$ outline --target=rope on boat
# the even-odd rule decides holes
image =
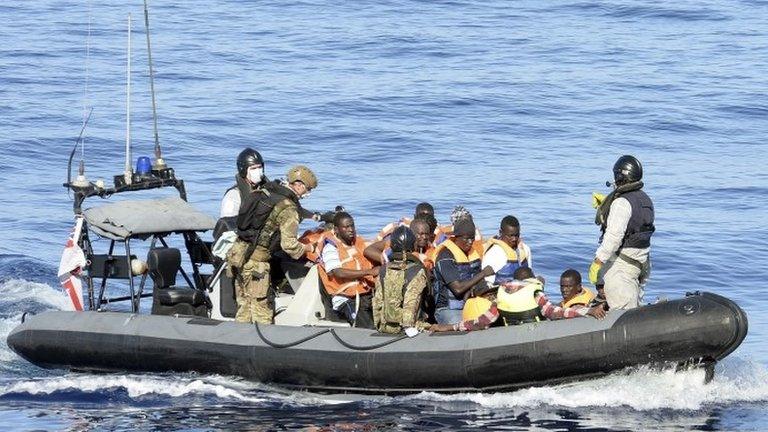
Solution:
[[[341,339],[333,329],[328,330],[334,338],[343,346],[350,349],[362,351],[370,350],[383,347],[406,338],[409,337],[406,335],[402,335],[398,337],[378,344],[367,346],[359,346],[350,344]]]
[[[264,336],[258,323],[254,323],[258,335],[262,341],[271,347],[280,349],[293,347],[308,341],[326,333],[330,333],[335,338],[338,343],[347,348],[359,351],[365,351],[383,347],[409,337],[406,335],[402,335],[396,338],[385,341],[381,343],[367,346],[360,346],[351,344],[345,341],[332,329],[325,329],[293,342],[283,344],[270,341]]]
[[[323,330],[294,342],[282,344],[276,343],[269,340],[263,335],[260,328],[259,323],[254,323],[257,333],[263,342],[270,346],[274,348],[289,348],[300,344],[310,340],[330,331],[328,329]]]

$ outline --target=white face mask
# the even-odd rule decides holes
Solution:
[[[263,167],[253,167],[248,169],[247,176],[248,179],[251,183],[256,184],[260,183],[262,180],[264,172]]]
[[[312,192],[308,190],[299,198],[304,199],[305,199],[309,197],[311,193]]]

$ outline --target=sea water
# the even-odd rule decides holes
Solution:
[[[749,314],[750,332],[740,349],[717,365],[714,382],[704,385],[702,371],[631,369],[584,382],[530,388],[508,393],[381,397],[290,392],[233,377],[192,374],[85,374],[35,368],[0,343],[0,429],[206,430],[213,429],[430,430],[484,428],[555,430],[765,430],[768,395],[766,291],[768,252],[768,176],[765,139],[768,128],[768,2],[758,1],[386,1],[326,2],[322,1],[198,2],[149,2],[159,136],[165,159],[186,182],[190,202],[214,217],[224,191],[233,183],[235,156],[247,145],[263,152],[268,177],[280,178],[291,164],[308,164],[321,182],[304,206],[323,211],[341,203],[354,216],[360,234],[369,238],[384,224],[411,213],[419,201],[431,201],[443,223],[454,205],[467,206],[484,234],[493,235],[501,218],[510,213],[520,218],[524,240],[532,247],[535,271],[548,279],[548,294],[558,299],[557,278],[569,266],[585,274],[599,238],[589,194],[606,191],[613,161],[622,154],[634,154],[644,163],[646,189],[656,206],[652,277],[646,288],[646,302],[704,289],[733,298]],[[64,188],[67,160],[88,110],[94,108],[73,166],[84,160],[88,179],[110,179],[124,170],[127,16],[133,16],[131,130],[134,157],[152,156],[153,134],[142,2],[27,1],[0,4],[0,335],[4,339],[24,314],[68,307],[55,275],[61,250],[73,223],[71,198]]]

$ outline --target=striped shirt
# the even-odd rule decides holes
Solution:
[[[583,306],[577,306],[564,308],[550,302],[546,295],[540,291],[536,294],[535,298],[543,316],[550,320],[565,319],[586,316],[590,308]],[[467,320],[453,325],[455,331],[473,331],[486,329],[496,322],[500,316],[496,303],[494,301],[489,309],[481,316],[473,320]]]

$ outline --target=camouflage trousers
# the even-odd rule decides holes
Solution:
[[[269,295],[270,283],[270,264],[267,262],[257,262],[249,261],[244,267],[235,281],[237,306],[237,310],[235,318],[236,322],[259,323],[264,323],[271,324],[273,320],[273,308],[271,299]]]
[[[248,244],[238,240],[228,254],[229,272],[234,279],[237,307],[235,319],[237,322],[252,323],[264,323],[271,324],[273,320],[273,306],[270,294],[270,263],[257,261],[251,258],[241,268],[237,268],[243,260]]]

